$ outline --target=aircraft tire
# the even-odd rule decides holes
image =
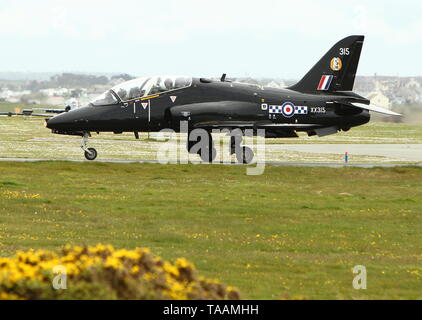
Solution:
[[[206,163],[210,163],[214,161],[216,157],[217,153],[216,149],[213,147],[210,153],[210,149],[208,147],[205,152],[198,152],[198,153],[200,156],[202,161]]]
[[[252,149],[246,146],[242,146],[240,154],[236,152],[236,156],[237,160],[239,163],[248,164],[252,163],[254,156]]]
[[[84,154],[86,159],[91,161],[96,159],[96,158],[98,154],[96,150],[97,149],[92,148],[88,148],[88,151],[84,151],[86,152]]]

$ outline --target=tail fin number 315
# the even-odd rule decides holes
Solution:
[[[346,56],[350,55],[350,49],[348,48],[340,48],[340,55],[344,56],[345,54]]]

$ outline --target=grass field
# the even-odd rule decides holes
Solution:
[[[148,247],[167,260],[183,256],[194,262],[203,275],[221,280],[240,289],[243,298],[273,299],[281,297],[298,297],[314,299],[370,299],[399,298],[422,299],[422,168],[336,169],[322,168],[268,167],[262,176],[246,176],[244,166],[198,165],[170,165],[44,162],[39,163],[0,163],[0,254],[7,256],[19,249],[39,248],[56,249],[67,243],[80,244],[110,243],[120,248]],[[365,265],[368,272],[368,289],[359,291],[352,289],[352,268],[356,265]]]

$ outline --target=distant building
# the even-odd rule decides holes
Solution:
[[[389,87],[389,83],[386,81],[382,81],[376,80],[375,82],[375,86],[376,90],[374,91],[379,92],[388,91]]]
[[[371,104],[388,109],[390,109],[391,105],[389,98],[379,91],[377,91],[369,94],[367,97],[371,102]]]
[[[265,85],[265,87],[276,88],[283,88],[285,87],[285,83],[283,82],[277,82],[273,80],[273,81],[270,82]]]
[[[375,89],[374,82],[372,77],[368,77],[358,76],[355,81],[354,87],[354,91],[357,93],[362,95],[365,96],[374,91]]]
[[[48,97],[45,101],[46,104],[50,105],[54,105],[58,106],[59,105],[63,106],[65,103],[65,98],[60,96],[51,96],[53,97]]]
[[[28,90],[18,91],[8,90],[10,89],[5,88],[6,90],[1,91],[0,94],[0,98],[6,101],[14,103],[19,102],[21,97],[24,96],[30,95],[31,93],[32,92]]]
[[[64,96],[69,94],[69,89],[65,88],[49,88],[47,89],[41,89],[40,92],[41,93],[46,96],[49,97],[60,96]]]
[[[411,78],[404,86],[407,88],[412,89],[416,89],[421,88],[421,84],[413,78]]]
[[[113,78],[109,81],[109,85],[112,87],[120,84],[126,81],[124,78],[115,77]]]

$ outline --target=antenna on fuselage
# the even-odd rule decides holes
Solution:
[[[225,73],[221,76],[220,80],[221,82],[225,82],[226,77],[226,73]]]

